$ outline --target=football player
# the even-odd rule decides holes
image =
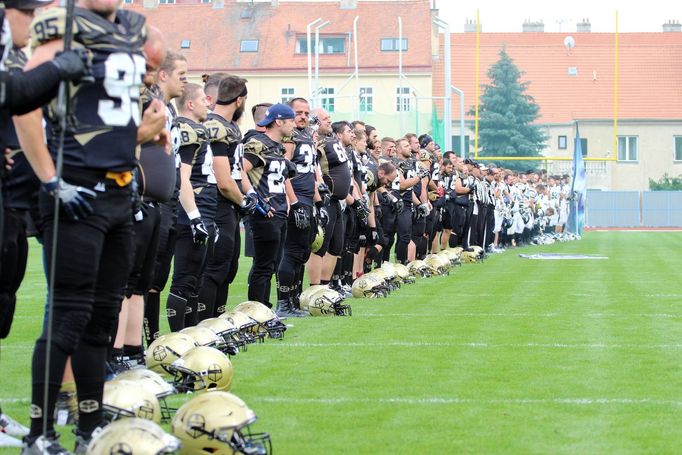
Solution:
[[[258,199],[252,194],[244,196],[242,192],[243,154],[242,136],[238,123],[243,115],[248,92],[245,79],[232,75],[222,76],[215,92],[215,102],[214,111],[209,114],[205,126],[208,132],[213,156],[213,167],[218,187],[216,217],[215,221],[219,232],[218,238],[214,245],[213,254],[208,260],[199,297],[199,304],[205,306],[204,316],[199,319],[217,316],[225,312],[230,286],[236,276],[241,248],[240,221],[242,214],[252,213]]]
[[[177,236],[177,210],[180,186],[180,157],[178,153],[180,138],[176,123],[177,112],[170,102],[182,95],[186,84],[187,62],[184,56],[172,51],[168,51],[156,75],[158,89],[166,106],[166,129],[170,132],[172,145],[173,156],[175,160],[175,178],[169,181],[173,183],[174,189],[171,198],[166,202],[160,204],[159,241],[154,268],[154,273],[145,304],[145,320],[158,320],[160,309],[160,294],[166,285],[168,279]]]
[[[290,179],[292,189],[297,199],[297,205],[290,206],[287,224],[287,233],[283,249],[282,259],[278,269],[278,292],[277,315],[283,317],[299,317],[308,314],[299,308],[298,297],[302,290],[299,286],[303,279],[304,267],[311,254],[311,244],[317,231],[314,212],[323,228],[328,220],[327,210],[322,201],[317,190],[317,157],[315,151],[315,145],[309,125],[310,106],[305,98],[294,98],[289,103],[295,114],[295,125],[291,139],[287,138],[284,145],[287,152],[287,157],[296,167],[296,175]],[[306,218],[312,222],[303,222]]]
[[[399,158],[398,166],[401,173],[401,177],[399,186],[404,208],[397,216],[396,223],[396,230],[398,238],[395,251],[397,261],[406,264],[416,259],[416,246],[413,240],[412,232],[413,226],[413,213],[420,206],[421,202],[415,194],[413,190],[416,185],[421,185],[422,177],[417,166],[417,162],[412,157],[412,149],[407,138],[402,138],[396,141],[397,150],[397,154]]]
[[[216,179],[213,170],[213,158],[207,129],[203,125],[208,113],[208,102],[201,86],[194,84],[186,84],[182,95],[177,102],[179,116],[176,120],[180,139],[179,153],[181,161],[179,198],[182,210],[178,210],[177,235],[175,248],[173,277],[167,302],[168,321],[171,331],[178,331],[185,327],[196,325],[198,318],[198,294],[201,287],[201,278],[206,265],[206,260],[212,250],[216,232],[214,221],[216,211],[217,197]]]
[[[295,166],[286,158],[282,140],[293,135],[295,113],[288,105],[276,104],[267,109],[265,118],[256,124],[266,128],[266,132],[254,134],[244,145],[244,169],[247,173],[251,188],[246,188],[246,194],[254,194],[260,199],[259,210],[250,218],[250,228],[252,232],[254,245],[254,257],[248,280],[248,299],[262,303],[271,308],[270,297],[270,283],[281,258],[281,251],[286,237],[288,202],[294,210],[300,206],[288,179],[295,175]],[[302,225],[307,221],[303,213]]]
[[[55,263],[52,302],[49,322],[54,330],[45,330],[36,343],[33,358],[30,434],[24,439],[23,454],[68,454],[58,442],[54,429],[54,409],[67,357],[71,356],[78,391],[79,413],[76,442],[78,451],[83,449],[94,429],[103,424],[102,401],[106,354],[110,336],[116,323],[132,253],[132,171],[136,163],[135,152],[140,114],[137,103],[145,67],[142,49],[146,36],[144,17],[132,11],[117,9],[118,2],[103,0],[82,0],[75,9],[73,35],[75,45],[85,46],[92,54],[94,82],[79,88],[73,95],[71,126],[64,131],[63,159],[64,163],[62,178],[56,176],[54,162],[59,146],[58,135],[53,135],[48,147],[43,143],[41,110],[37,110],[15,119],[19,141],[42,185],[40,204],[45,252],[50,264]],[[53,7],[35,20],[32,27],[34,52],[26,67],[30,69],[54,57],[63,47],[65,10]],[[61,207],[58,234],[53,244],[54,202],[56,196]],[[79,140],[85,133],[90,139],[86,142]]]

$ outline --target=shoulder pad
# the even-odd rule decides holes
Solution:
[[[64,36],[66,24],[66,10],[61,7],[54,7],[45,10],[35,17],[31,24],[31,47],[35,48],[50,41],[62,38]],[[75,34],[77,30],[76,22],[74,20],[73,33]]]
[[[209,137],[212,142],[219,142],[224,141],[227,136],[227,130],[224,124],[217,119],[213,118],[210,118],[203,123],[205,127],[209,133]]]
[[[283,137],[281,142],[284,144],[284,143],[288,143],[292,144],[295,143],[293,134],[292,136],[285,136]]]
[[[4,62],[7,69],[10,70],[23,70],[24,67],[27,61],[27,57],[23,50],[12,48],[9,52],[7,57]]]
[[[192,127],[192,125],[184,121],[177,121],[177,127],[180,134],[180,146],[185,146],[199,143],[199,139],[198,130]]]
[[[255,138],[251,138],[249,141],[244,144],[244,154],[248,153],[256,155],[261,155],[264,148],[264,144]]]

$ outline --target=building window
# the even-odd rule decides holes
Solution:
[[[320,90],[321,102],[322,108],[329,112],[334,112],[335,103],[334,94],[334,88],[321,88]]]
[[[360,112],[373,112],[373,87],[360,87]]]
[[[281,103],[284,104],[288,103],[290,100],[294,98],[294,88],[287,87],[281,89]]]
[[[618,136],[618,161],[634,162],[638,161],[638,136]]]
[[[331,36],[323,37],[321,35],[318,47],[320,54],[345,54],[345,49],[346,37],[335,37]],[[296,49],[296,53],[302,54],[308,52],[307,43],[307,37],[297,38]],[[311,40],[313,47],[312,51],[314,52],[314,36]]]
[[[201,3],[205,4],[209,4],[212,3],[212,0],[201,0]]]
[[[122,3],[127,4],[133,4],[133,0],[124,0],[124,2]]]
[[[175,0],[159,0],[159,4],[175,4]]]
[[[181,49],[186,49],[190,48],[191,42],[191,40],[187,39],[185,39],[181,41],[181,46],[180,44]]]
[[[674,157],[675,161],[682,161],[682,136],[675,136],[674,139]]]
[[[581,152],[583,157],[586,157],[588,153],[588,142],[587,138],[580,138]]]
[[[249,39],[247,40],[241,40],[240,45],[240,52],[258,52],[259,42],[259,40]]]
[[[396,110],[400,112],[411,111],[410,91],[409,87],[397,87],[396,90]]]
[[[407,38],[403,38],[401,41],[399,38],[382,38],[380,44],[380,50],[383,52],[400,51],[398,50],[407,51],[408,48],[407,43]],[[398,46],[400,42],[403,46]]]
[[[558,136],[558,149],[563,150],[567,149],[567,136]]]

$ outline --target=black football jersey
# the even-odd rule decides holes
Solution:
[[[25,155],[21,152],[18,140],[11,116],[7,110],[0,110],[0,137],[3,144],[12,150],[11,157],[14,162],[10,170],[6,172],[2,186],[3,206],[10,209],[29,210],[31,206],[31,202],[36,196],[40,188],[40,183]],[[28,58],[21,49],[11,48],[4,62],[7,72],[21,72]]]
[[[189,164],[192,168],[190,180],[194,193],[195,201],[203,219],[213,220],[215,216],[217,200],[217,190],[215,177],[213,171],[213,164],[211,148],[208,139],[208,133],[205,127],[201,124],[184,117],[178,117],[176,120],[180,138],[179,155],[183,164]],[[184,213],[179,213],[178,222],[184,224],[189,222]]]
[[[399,161],[398,168],[402,178],[406,180],[410,179],[418,175],[417,168],[418,162],[411,158],[405,160]],[[412,196],[415,186],[414,186],[401,190],[400,194],[404,202],[408,204],[412,204]]]
[[[287,218],[288,204],[285,189],[285,181],[289,176],[287,160],[284,155],[284,149],[283,145],[274,141],[262,132],[251,136],[244,146],[244,158],[251,163],[252,168],[248,173],[248,177],[255,191],[275,209],[275,216],[282,218]]]
[[[315,167],[317,163],[317,154],[315,151],[315,144],[312,137],[312,132],[308,129],[301,129],[295,128],[292,135],[291,140],[295,145],[291,160],[296,166],[297,173],[291,180],[292,187],[298,199],[298,201],[312,207],[316,183]]]
[[[229,121],[217,114],[211,113],[204,125],[208,134],[213,156],[227,157],[229,159],[231,176],[235,181],[240,182],[241,178],[243,153],[242,134],[238,125],[234,121]]]
[[[333,198],[339,200],[345,199],[349,193],[351,186],[351,168],[349,167],[347,151],[339,141],[333,138],[324,138],[319,142],[317,147],[318,157],[324,181],[329,187],[332,193]]]
[[[146,67],[142,50],[146,37],[145,17],[129,10],[117,10],[113,22],[89,10],[76,7],[74,13],[74,46],[83,46],[92,53],[92,70],[95,81],[90,84],[80,84],[71,88],[72,106],[74,122],[66,132],[64,142],[64,165],[121,172],[132,170],[137,162],[135,157],[137,130],[140,120],[139,96]],[[36,47],[47,42],[63,37],[65,26],[65,10],[61,8],[50,8],[32,22],[32,46]],[[47,147],[55,157],[58,146],[58,135],[54,134]],[[53,127],[57,127],[57,119],[53,117]]]

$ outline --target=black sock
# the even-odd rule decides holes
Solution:
[[[55,343],[51,343],[50,358],[50,367],[48,379],[48,394],[47,405],[45,409],[45,373],[47,354],[46,349],[47,345],[44,340],[40,339],[36,342],[32,360],[32,395],[30,432],[29,436],[34,439],[43,433],[43,421],[45,421],[48,435],[54,434],[54,411],[63,376],[68,354]]]
[[[72,356],[72,366],[78,394],[79,411],[78,430],[85,434],[89,434],[98,426],[103,425],[103,418],[102,399],[105,375],[105,365],[106,347],[93,345],[82,339],[78,348]]]
[[[181,296],[171,293],[169,293],[166,306],[166,312],[171,332],[176,332],[182,330],[184,327],[185,315],[185,311],[187,304],[187,300]]]
[[[145,298],[144,323],[144,330],[147,346],[153,342],[159,335],[159,325],[160,303],[160,293],[148,293]]]
[[[196,326],[198,319],[198,295],[192,295],[187,299],[187,303],[184,320],[184,327],[189,327]]]
[[[134,356],[142,354],[144,354],[144,350],[142,346],[140,345],[124,345],[123,350],[123,354],[126,356]]]

